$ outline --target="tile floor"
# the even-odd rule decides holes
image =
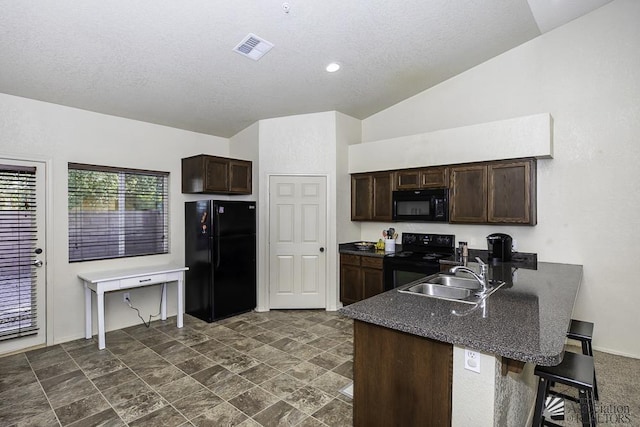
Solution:
[[[352,320],[321,310],[289,310],[244,314],[210,324],[186,315],[183,329],[175,328],[175,318],[153,322],[150,328],[141,325],[106,333],[106,350],[98,351],[96,339],[76,341],[0,358],[0,425],[5,426],[338,426],[352,426],[352,401],[339,391],[352,381],[352,355],[353,351]]]

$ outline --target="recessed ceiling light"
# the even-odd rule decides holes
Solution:
[[[327,65],[326,70],[326,71],[332,73],[337,71],[340,69],[340,65],[339,64],[334,62]]]

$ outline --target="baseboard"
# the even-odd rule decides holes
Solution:
[[[593,346],[593,350],[602,352],[615,355],[626,357],[634,359],[640,359],[640,355],[635,355],[611,349],[607,349],[607,348]]]

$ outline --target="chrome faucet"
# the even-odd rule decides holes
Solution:
[[[465,266],[460,265],[452,267],[449,271],[450,273],[454,274],[459,271],[467,273],[471,275],[480,283],[481,287],[481,292],[486,293],[488,289],[487,286],[487,278],[488,266],[478,257],[475,258],[479,265],[479,273],[477,273],[471,269]]]

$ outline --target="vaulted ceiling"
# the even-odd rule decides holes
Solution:
[[[196,0],[186,1],[164,0],[55,0],[0,0],[0,92],[9,94],[228,138],[259,119],[314,112],[337,110],[361,120],[588,12],[612,0],[356,0],[352,1],[242,0]],[[233,51],[250,32],[275,45],[257,62]],[[324,69],[329,62],[338,62],[342,69],[332,74]]]

